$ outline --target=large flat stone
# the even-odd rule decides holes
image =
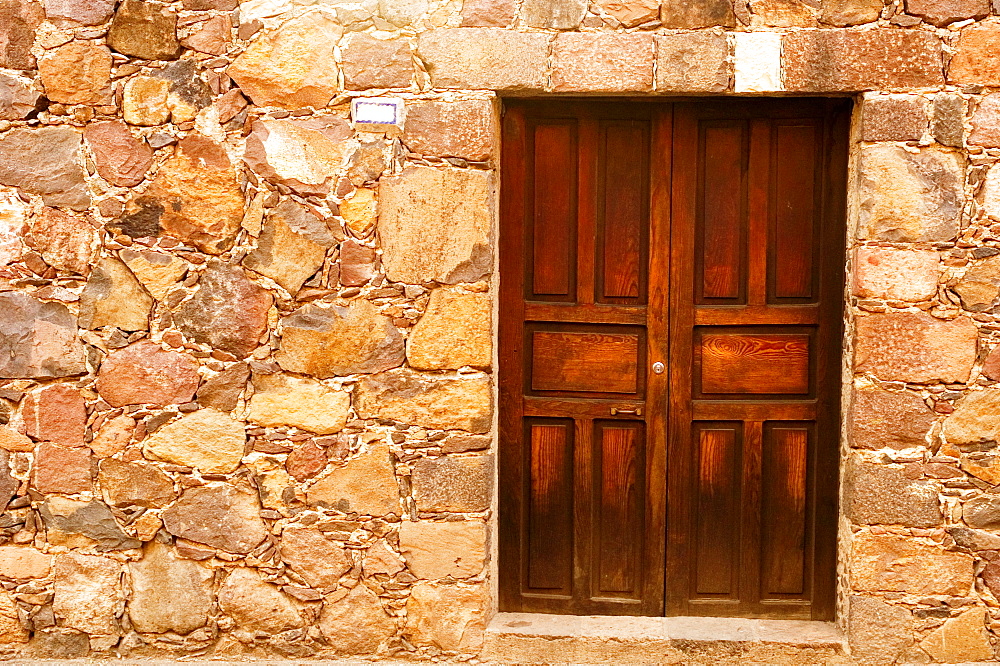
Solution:
[[[163,513],[164,528],[171,534],[229,552],[243,554],[249,553],[267,537],[268,530],[259,516],[260,509],[256,493],[246,488],[238,487],[225,483],[213,483],[208,485],[190,488],[183,492],[178,501]]]
[[[196,468],[205,473],[226,474],[235,471],[243,457],[246,438],[243,424],[214,409],[202,409],[189,414],[160,428],[143,443],[143,452],[147,457]]]
[[[212,608],[212,570],[194,561],[180,558],[170,546],[154,540],[144,548],[141,560],[128,563],[132,591],[128,604],[128,616],[135,630],[142,633],[157,633],[174,632],[180,634],[187,634],[205,625]]]
[[[956,47],[956,51],[949,64],[948,75],[949,82],[957,84],[992,86],[1000,86],[1000,52],[995,48],[1000,36],[1000,25],[994,24],[969,25],[961,31]]]
[[[136,404],[147,404],[164,405],[188,403],[192,400],[199,383],[198,365],[194,358],[188,354],[166,350],[156,343],[148,340],[141,340],[123,349],[111,352],[101,365],[96,383],[96,387],[102,398],[114,407]]]
[[[851,446],[860,449],[902,449],[926,445],[925,437],[935,422],[937,417],[920,396],[913,393],[889,391],[876,387],[856,388],[853,392],[853,402],[848,421]]]
[[[334,49],[344,31],[331,12],[317,9],[287,21],[277,30],[260,33],[243,54],[239,56],[226,71],[255,104],[262,106],[276,106],[285,108],[324,107],[337,93],[338,69],[334,55]]]
[[[988,147],[1000,147],[1000,94],[994,93],[981,96],[971,119],[972,131],[968,136],[968,143]]]
[[[921,648],[930,655],[938,663],[994,662],[996,655],[990,640],[991,634],[985,629],[991,618],[984,607],[974,607],[963,612],[959,615],[951,618],[928,634],[920,643]]]
[[[409,167],[399,175],[381,179],[379,190],[381,209],[378,227],[387,277],[395,282],[416,283],[435,281],[448,284],[477,280],[490,272],[492,265],[491,241],[493,177],[491,173],[477,170]]]
[[[253,380],[254,394],[249,403],[248,420],[266,427],[291,426],[319,434],[333,434],[344,428],[350,408],[350,393],[330,388],[313,379],[281,374],[256,375]]]
[[[588,0],[524,0],[521,6],[521,21],[529,27],[562,30],[574,30],[578,28],[587,11],[588,5]]]
[[[445,28],[420,33],[417,51],[425,63],[435,88],[479,89],[513,91],[544,90],[550,37],[545,33],[523,32],[485,28]]]
[[[0,67],[17,70],[28,70],[36,68],[36,59],[31,50],[36,36],[36,30],[45,18],[41,4],[34,0],[6,0],[0,3]]]
[[[686,32],[656,36],[657,60],[655,88],[659,92],[723,92],[729,88],[732,77],[732,65],[729,59],[729,46],[725,34],[710,32]]]
[[[879,598],[855,595],[849,597],[848,635],[852,654],[864,663],[895,663],[903,651],[913,643],[912,633],[913,615],[905,606],[889,604]]]
[[[111,102],[110,78],[112,63],[112,55],[107,47],[85,42],[72,42],[47,52],[38,62],[39,74],[47,96],[51,101],[66,104],[107,104]]]
[[[911,527],[934,527],[942,524],[943,517],[938,498],[938,490],[934,483],[912,479],[905,468],[864,462],[854,456],[849,463],[844,484],[845,513],[849,519],[858,524],[893,524]]]
[[[271,634],[300,627],[306,622],[299,611],[299,604],[286,595],[277,587],[263,581],[257,572],[247,567],[238,567],[232,570],[219,590],[218,597],[220,610],[230,616],[243,629]]]
[[[336,653],[360,655],[376,653],[379,649],[396,631],[396,621],[385,612],[377,595],[360,582],[344,597],[336,601],[329,600],[325,602],[319,619],[319,628],[330,646]]]
[[[181,49],[176,33],[177,23],[176,13],[165,5],[155,2],[148,2],[141,0],[125,0],[116,11],[107,36],[108,44],[111,48],[120,53],[148,60],[174,60],[180,55]]]
[[[409,570],[418,578],[431,580],[449,577],[459,579],[479,575],[485,564],[487,541],[486,525],[477,521],[445,522],[405,521],[401,524],[399,534],[400,552],[406,560]]]
[[[870,373],[881,379],[920,383],[937,381],[959,383],[968,381],[977,353],[978,329],[970,319],[963,316],[950,321],[940,320],[923,313],[891,313],[858,317],[856,327],[855,371],[863,373]]]
[[[656,46],[652,36],[643,34],[585,33],[562,33],[554,39],[552,47],[553,64],[551,77],[553,90],[557,92],[617,93],[626,92],[646,92],[652,90]]]
[[[348,90],[364,90],[374,88],[410,88],[414,70],[409,43],[404,39],[388,40],[376,39],[365,33],[352,33],[341,47],[345,86]]]
[[[855,251],[853,286],[854,294],[860,297],[917,302],[930,300],[937,292],[938,279],[941,271],[939,254],[933,251],[913,250],[905,250],[877,247],[862,247]]]
[[[101,461],[98,475],[104,500],[115,507],[136,506],[151,508],[163,507],[173,501],[175,497],[173,480],[156,466],[152,464],[124,462],[113,458],[109,458]]]
[[[973,557],[962,553],[947,551],[940,546],[927,544],[908,537],[890,534],[877,536],[864,531],[854,537],[850,562],[850,578],[853,589],[865,592],[901,592],[917,595],[943,595],[964,596],[971,592],[973,581]]]
[[[491,501],[493,482],[493,459],[491,455],[470,456],[444,456],[436,458],[421,458],[413,463],[412,478],[413,496],[420,511],[456,512],[478,512],[488,510]]]
[[[95,500],[90,502],[55,496],[49,496],[42,505],[39,512],[45,524],[47,541],[52,545],[78,547],[96,546],[100,550],[123,550],[137,548],[142,544],[137,540],[128,537],[122,530],[109,508],[102,502]]]
[[[736,19],[732,4],[726,0],[705,0],[698,2],[687,2],[683,0],[662,0],[660,11],[660,19],[664,27],[678,29],[693,29],[717,26],[732,27],[736,26]]]
[[[142,182],[152,162],[152,151],[148,144],[134,137],[126,125],[119,121],[103,121],[88,125],[84,131],[84,137],[94,156],[95,164],[99,175],[113,185],[125,187],[132,187]]]
[[[1000,444],[1000,420],[997,415],[1000,414],[1000,390],[994,388],[969,393],[956,404],[955,410],[945,419],[943,433],[948,442],[953,445],[974,445],[983,443]]]
[[[59,554],[55,557],[53,610],[63,625],[97,636],[107,636],[118,633],[116,617],[125,600],[121,584],[122,566],[110,558],[68,552]]]
[[[96,257],[100,241],[100,234],[91,219],[46,206],[32,221],[30,235],[25,238],[29,246],[40,254],[47,263],[58,270],[81,275],[87,275]]]
[[[421,647],[433,647],[448,651],[477,651],[483,642],[487,598],[483,586],[435,585],[421,581],[413,586],[407,605],[407,614],[403,634],[413,645]]]
[[[66,384],[51,384],[29,392],[22,400],[20,416],[25,428],[25,433],[37,441],[46,441],[73,447],[82,447],[85,442],[87,415],[86,405],[79,389],[74,386]]]
[[[297,293],[304,283],[322,267],[326,255],[327,247],[297,233],[282,220],[272,217],[265,224],[259,237],[257,247],[242,260],[244,266],[273,280],[291,294]]]
[[[112,256],[104,256],[92,270],[86,286],[80,296],[79,323],[82,328],[95,329],[105,327],[114,327],[127,331],[143,331],[149,329],[149,320],[154,300],[122,261]]]
[[[492,157],[497,130],[495,118],[496,114],[493,102],[485,99],[442,101],[421,101],[407,106],[403,140],[410,150],[419,154],[444,157],[449,156],[475,161],[486,161]]]
[[[76,320],[66,307],[60,303],[42,302],[20,292],[0,293],[0,312],[5,313],[0,319],[0,378],[46,378],[78,375],[86,372],[83,346],[77,336]]]
[[[90,492],[92,488],[92,463],[89,449],[80,447],[70,448],[49,442],[41,442],[36,449],[33,470],[32,486],[40,493],[45,494],[59,493],[64,494],[73,494]]]
[[[486,433],[492,424],[492,394],[489,380],[485,377],[462,378],[420,374],[408,369],[399,369],[363,378],[359,383],[355,396],[355,408],[360,418],[381,418],[434,429],[457,429],[475,433]]]
[[[906,0],[906,9],[909,14],[919,16],[929,23],[942,27],[954,22],[970,19],[981,19],[989,15],[991,9],[989,0]]]
[[[5,74],[0,74],[0,120],[20,120],[25,118],[35,110],[41,96],[40,92],[34,89],[30,80],[25,77]]]
[[[314,528],[290,527],[281,532],[280,556],[307,584],[319,590],[332,590],[337,587],[341,578],[352,569],[352,563],[350,557],[342,545],[325,537],[321,531]]]
[[[114,12],[115,0],[45,0],[45,14],[47,18],[57,24],[66,23],[77,23],[85,25],[101,25],[111,18]]]
[[[335,468],[311,486],[306,493],[309,504],[328,507],[340,511],[376,516],[391,514],[400,515],[399,488],[395,477],[393,461],[390,453],[384,444],[374,444],[370,449],[347,461],[343,466]]]
[[[963,308],[972,312],[982,312],[991,310],[1000,300],[1000,256],[993,256],[972,265],[954,287],[954,291],[960,298]]]
[[[77,130],[63,127],[47,127],[36,129],[15,129],[0,137],[0,184],[18,187],[29,193],[40,195],[47,205],[65,207],[73,209],[86,209],[91,202],[84,178],[83,164],[80,155],[82,136]]]
[[[309,125],[287,120],[265,120],[255,122],[245,144],[244,161],[257,174],[275,183],[285,185],[304,195],[325,195],[329,192],[346,156],[348,145],[345,140],[347,128],[338,124],[326,127]]]
[[[412,368],[432,370],[456,369],[466,366],[486,368],[492,364],[492,302],[489,294],[462,292],[453,288],[440,288],[432,291],[427,308],[407,339],[407,358]]]

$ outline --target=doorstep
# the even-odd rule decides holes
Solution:
[[[487,627],[483,661],[499,663],[685,663],[850,664],[845,637],[837,626],[829,622],[693,617],[644,617],[574,616],[522,613],[497,613]]]

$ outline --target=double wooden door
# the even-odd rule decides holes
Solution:
[[[501,610],[574,614],[691,615],[832,619],[834,608],[841,323],[843,291],[845,188],[849,103],[841,99],[656,102],[507,102],[504,119],[501,203],[500,424],[500,560]]]

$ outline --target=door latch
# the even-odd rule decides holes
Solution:
[[[634,409],[624,409],[612,407],[610,410],[611,415],[629,415],[642,416],[642,407],[637,407]]]
[[[652,365],[652,369],[655,374],[662,374],[665,369],[664,363],[657,361]]]

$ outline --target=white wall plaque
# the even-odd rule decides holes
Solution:
[[[750,32],[746,33],[733,33],[735,44],[735,92],[764,92],[779,91],[783,89],[781,77],[781,34],[773,32]]]
[[[393,128],[402,128],[404,120],[405,110],[404,102],[401,98],[383,97],[361,97],[352,99],[352,119],[356,129],[363,131],[386,131]]]

